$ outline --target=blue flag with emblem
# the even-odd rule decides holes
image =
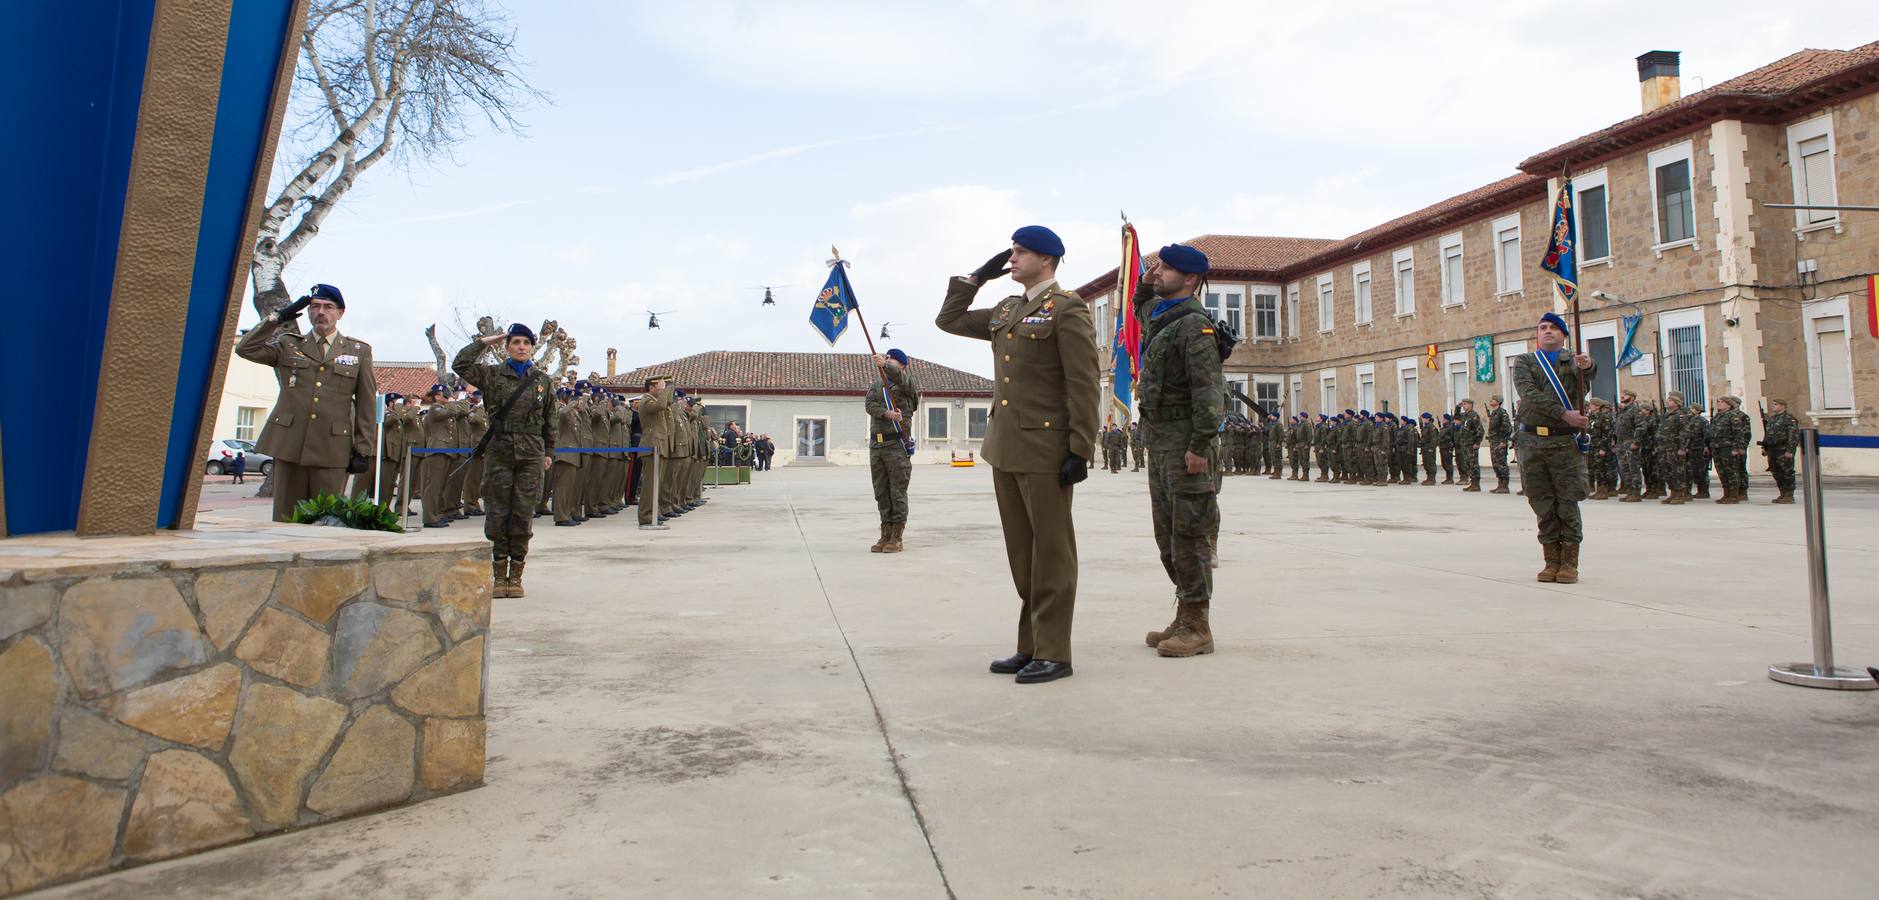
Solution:
[[[1636,334],[1643,317],[1639,315],[1624,315],[1622,319],[1625,335],[1622,349],[1617,360],[1617,365],[1621,367],[1629,365],[1641,358],[1644,354],[1634,346]]]
[[[846,276],[846,261],[836,259],[830,261],[831,273],[815,300],[809,318],[810,325],[833,347],[848,326],[849,312],[858,307],[852,288]]]
[[[1576,264],[1576,225],[1572,207],[1572,183],[1569,173],[1563,173],[1560,189],[1555,202],[1552,229],[1541,267],[1556,282],[1561,297],[1569,303],[1575,301],[1578,288]]]

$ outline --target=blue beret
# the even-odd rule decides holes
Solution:
[[[896,360],[900,365],[905,366],[909,365],[909,357],[901,350],[897,348],[891,348],[885,354],[886,357]]]
[[[396,392],[387,392],[385,395],[385,399],[387,403],[398,401],[403,399],[402,395]]]
[[[535,334],[529,327],[522,323],[513,323],[508,329],[506,333],[506,338],[512,338],[518,336],[522,336],[527,338],[531,344],[536,343],[537,339]]]
[[[1549,311],[1540,317],[1540,323],[1550,323],[1557,327],[1565,336],[1570,337],[1571,332],[1565,321],[1558,314]]]
[[[1027,249],[1047,256],[1060,257],[1065,256],[1065,248],[1060,238],[1053,231],[1043,226],[1031,225],[1019,228],[1012,235],[1012,241]]]
[[[1366,409],[1360,411],[1360,414],[1366,417],[1368,417],[1372,414]]]
[[[1402,422],[1410,424],[1414,424],[1415,420],[1411,417],[1407,415],[1400,416]]]
[[[1421,418],[1427,420],[1433,420],[1433,415],[1429,413],[1425,412],[1421,414]]]
[[[436,384],[433,384],[429,391],[433,392],[444,392],[446,389],[444,385],[440,383]]]
[[[327,299],[343,310],[346,305],[342,294],[338,288],[322,283],[313,285],[307,296],[316,299]]]
[[[1343,415],[1347,416],[1356,415],[1353,409],[1347,408],[1343,413]]]
[[[566,398],[572,395],[572,391],[568,388],[562,387],[556,389],[555,393],[558,398]]]
[[[1448,413],[1444,413],[1441,418],[1444,420],[1452,420],[1453,416]]]
[[[684,397],[688,396],[686,391],[682,389],[675,389],[675,396],[680,397]]]
[[[481,397],[483,393],[479,390],[474,390],[471,392],[471,396],[476,397]]]
[[[590,381],[583,379],[575,381],[574,389],[578,391],[586,391],[590,386]]]
[[[1160,249],[1159,254],[1160,261],[1176,271],[1189,274],[1206,275],[1209,270],[1209,260],[1203,252],[1190,246],[1181,244],[1170,244]]]

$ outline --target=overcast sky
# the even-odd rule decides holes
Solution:
[[[1682,50],[1684,90],[1690,93],[1807,47],[1846,49],[1879,37],[1879,5],[1842,2],[1569,3],[1237,2],[798,2],[534,0],[509,4],[531,82],[553,100],[524,112],[525,135],[481,135],[432,168],[371,171],[286,274],[295,293],[320,280],[342,287],[350,305],[342,330],[373,344],[378,360],[428,360],[424,325],[452,332],[455,306],[536,324],[554,316],[580,340],[584,369],[604,370],[604,348],[618,347],[623,369],[707,350],[826,350],[806,320],[832,244],[840,246],[868,321],[909,354],[988,374],[987,349],[931,325],[949,275],[971,271],[1025,223],[1052,226],[1069,248],[1060,279],[1072,288],[1116,265],[1118,210],[1127,210],[1150,247],[1208,232],[1339,238],[1512,173],[1519,159],[1638,113],[1635,55],[1652,49]],[[777,307],[760,307],[762,284],[780,284]],[[657,332],[646,329],[647,310],[669,311]],[[866,351],[853,327],[837,350]],[[1006,280],[981,295],[990,300],[1016,288]]]

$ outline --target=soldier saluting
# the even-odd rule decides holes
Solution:
[[[315,284],[308,294],[266,316],[238,342],[235,352],[243,358],[273,368],[281,388],[277,402],[257,442],[256,452],[273,457],[273,519],[286,523],[298,502],[322,493],[343,494],[347,475],[367,472],[376,445],[376,388],[370,344],[340,335],[336,328],[346,309],[342,293],[332,285]],[[313,323],[310,334],[281,333],[282,326],[296,319],[304,309]]]
[[[1159,250],[1159,263],[1148,273],[1153,288],[1138,300],[1137,315],[1144,320],[1140,409],[1148,448],[1151,515],[1161,562],[1175,586],[1176,616],[1167,628],[1147,633],[1146,642],[1162,657],[1187,657],[1214,652],[1209,611],[1213,580],[1209,544],[1219,526],[1216,486],[1210,470],[1215,450],[1214,437],[1223,418],[1226,387],[1213,323],[1196,296],[1210,266],[1202,250],[1175,243]]]
[[[1585,354],[1572,355],[1563,349],[1570,333],[1562,317],[1550,311],[1542,316],[1535,330],[1537,351],[1516,357],[1512,376],[1519,403],[1516,449],[1527,499],[1536,516],[1545,565],[1535,578],[1542,582],[1576,583],[1583,530],[1578,503],[1587,496],[1586,474],[1575,435],[1589,428],[1590,420],[1578,407],[1575,367],[1589,382],[1597,371],[1594,361]]]
[[[480,483],[471,487],[485,503],[485,535],[492,543],[493,597],[523,597],[522,576],[532,534],[532,521],[556,441],[555,396],[549,376],[532,364],[536,335],[525,325],[516,322],[504,333],[492,334],[472,341],[454,356],[452,371],[499,404],[489,409],[486,436],[478,439],[476,459],[485,460]],[[502,345],[506,356],[501,363],[486,364],[478,361],[485,349]]]
[[[1072,508],[1073,485],[1086,479],[1095,448],[1098,417],[1099,366],[1092,313],[1083,299],[1057,285],[1056,272],[1065,250],[1057,234],[1041,226],[1025,226],[1012,235],[1012,247],[995,255],[971,275],[953,277],[935,324],[949,333],[991,342],[994,360],[994,401],[982,452],[991,468],[1012,579],[1022,602],[1015,655],[991,663],[992,673],[1016,674],[1018,683],[1042,683],[1072,675],[1071,634],[1078,572]],[[968,309],[983,283],[1009,273],[1025,290],[988,309]]]

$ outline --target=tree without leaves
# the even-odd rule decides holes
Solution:
[[[296,72],[291,143],[305,148],[304,160],[267,207],[258,227],[251,266],[254,306],[263,316],[291,301],[282,278],[285,268],[320,231],[320,226],[361,175],[390,157],[408,165],[448,156],[452,148],[467,137],[477,111],[495,131],[517,132],[522,127],[514,115],[528,102],[547,98],[521,78],[513,33],[503,15],[486,0],[312,0],[300,46],[301,61]]]

